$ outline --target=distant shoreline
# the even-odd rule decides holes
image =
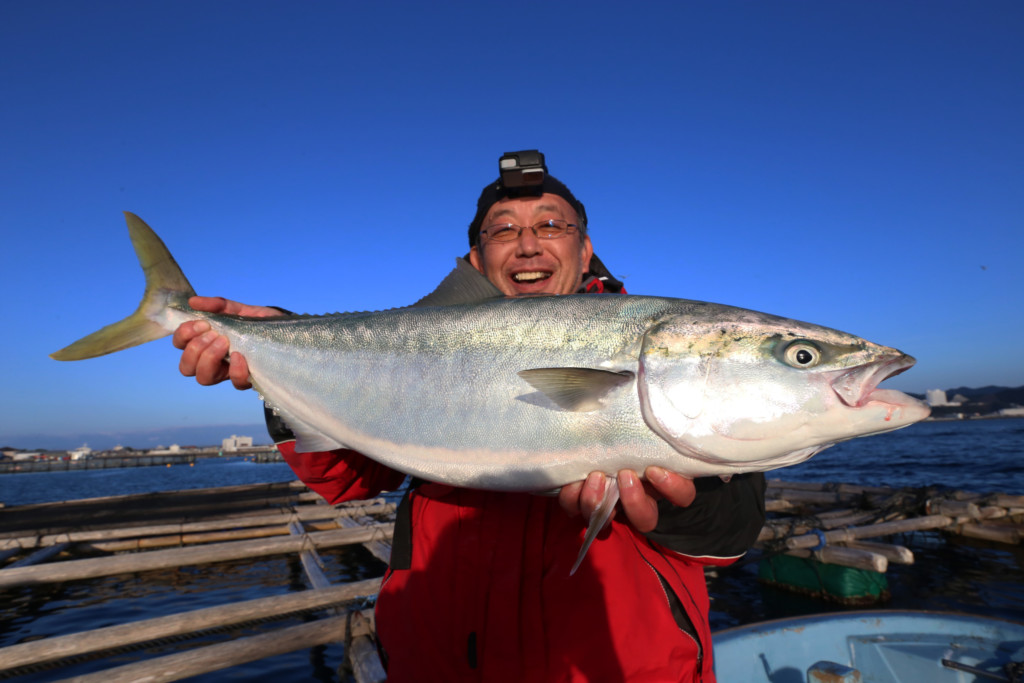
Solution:
[[[954,422],[963,421],[986,420],[1011,419],[1023,419],[1024,415],[1000,415],[968,415],[959,417],[955,416],[930,416],[925,418],[924,422],[943,421],[949,421]]]

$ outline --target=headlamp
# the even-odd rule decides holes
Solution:
[[[542,187],[547,171],[544,159],[544,155],[537,150],[527,150],[515,152],[507,152],[499,160],[500,179],[502,188],[510,197],[521,194],[542,193]]]

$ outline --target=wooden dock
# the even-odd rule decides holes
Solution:
[[[256,563],[272,556],[293,556],[300,560],[307,589],[10,645],[0,649],[0,678],[42,666],[53,667],[117,650],[175,639],[179,650],[196,634],[303,614],[309,621],[219,643],[202,645],[76,677],[74,681],[173,681],[327,643],[343,643],[346,660],[335,663],[358,681],[384,681],[384,673],[375,648],[372,604],[382,577],[334,584],[326,576],[320,554],[342,546],[360,544],[384,563],[389,559],[395,504],[382,499],[332,507],[297,482],[136,495],[10,507],[0,511],[0,591],[35,590],[62,583],[191,566],[216,573],[218,563],[245,561]],[[786,554],[826,563],[884,573],[891,563],[913,563],[913,552],[891,540],[912,531],[936,531],[1019,545],[1024,534],[1024,495],[981,495],[947,491],[772,481],[765,502],[770,517],[756,544],[763,554]]]
[[[301,558],[308,590],[223,605],[8,646],[0,650],[0,674],[9,675],[152,642],[180,639],[203,632],[299,614],[319,615],[314,621],[103,670],[68,680],[110,683],[120,681],[173,681],[327,643],[346,643],[347,666],[358,681],[382,681],[385,677],[372,640],[373,612],[363,606],[376,595],[381,577],[333,586],[323,572],[318,552],[345,545],[362,544],[385,561],[389,555],[395,505],[382,499],[332,507],[297,482],[123,496],[6,508],[0,511],[0,591],[187,566],[215,567],[217,563],[292,554]]]

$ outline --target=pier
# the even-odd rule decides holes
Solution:
[[[170,466],[191,465],[200,459],[222,457],[243,457],[258,462],[282,462],[283,458],[274,446],[258,446],[226,452],[217,448],[198,448],[162,453],[145,452],[131,455],[123,455],[106,453],[92,457],[76,459],[68,457],[13,460],[7,459],[0,461],[0,475],[25,473],[71,471],[133,467]]]

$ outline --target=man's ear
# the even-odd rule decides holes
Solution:
[[[483,259],[480,253],[478,246],[473,246],[470,250],[468,257],[470,264],[481,273],[484,274]],[[587,258],[589,264],[589,255]]]
[[[593,255],[593,248],[589,236],[585,236],[583,239],[581,249],[581,274],[584,274],[588,272],[590,267],[590,262]]]

